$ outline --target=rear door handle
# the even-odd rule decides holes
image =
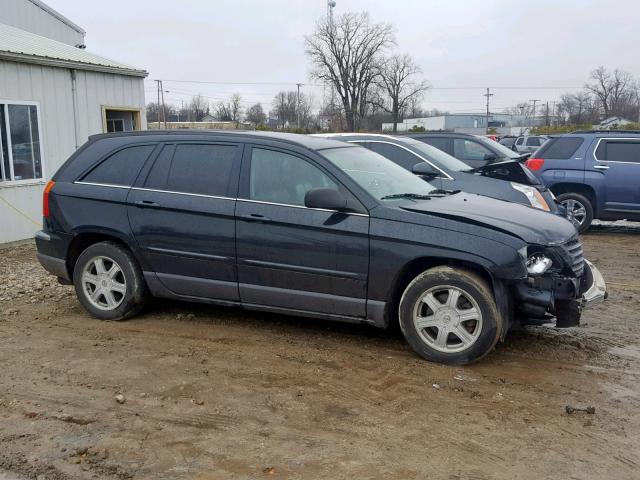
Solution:
[[[606,170],[610,168],[609,166],[605,165],[594,165],[594,168],[597,169],[602,170]]]
[[[247,221],[262,222],[270,222],[271,220],[270,218],[260,214],[244,214],[246,215],[241,215],[240,218]]]
[[[153,201],[147,200],[139,200],[134,202],[135,205],[142,207],[147,207],[156,208],[161,206],[157,203]]]

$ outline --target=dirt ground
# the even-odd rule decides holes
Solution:
[[[584,313],[582,327],[558,331],[540,326],[511,336],[479,364],[456,369],[419,360],[397,333],[358,326],[157,300],[142,316],[123,323],[94,321],[81,309],[70,287],[60,286],[37,265],[31,242],[0,249],[0,478],[77,479],[229,479],[233,478],[358,479],[640,479],[640,228],[599,226],[584,237],[586,254],[601,270],[609,284],[610,300]],[[565,412],[566,406],[595,407],[595,414]]]

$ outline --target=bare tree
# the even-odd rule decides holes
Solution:
[[[194,95],[189,105],[189,118],[193,121],[201,121],[204,116],[209,114],[210,109],[208,103],[206,99],[200,95]]]
[[[228,102],[219,102],[217,106],[216,105],[215,115],[219,120],[224,121],[231,121],[235,123],[237,128],[240,121],[241,116],[242,112],[241,103],[242,102],[241,97],[238,93],[233,94]]]
[[[280,91],[275,96],[273,100],[272,107],[273,107],[272,112],[274,114],[282,128],[284,128],[294,120],[296,113],[296,92],[290,91]]]
[[[313,101],[311,97],[301,92],[298,99],[297,91],[280,91],[274,97],[272,105],[272,111],[281,127],[284,128],[297,122],[298,114],[300,118],[302,128],[308,128],[311,118],[311,113]]]
[[[606,70],[603,66],[592,71],[590,77],[593,82],[585,85],[585,89],[595,95],[598,99],[603,111],[605,118],[614,115],[624,115],[627,104],[633,103],[635,86],[633,77],[627,72],[617,69],[612,72]]]
[[[414,61],[411,56],[404,54],[394,54],[382,62],[376,82],[386,98],[380,105],[383,109],[392,115],[393,128],[393,132],[397,132],[397,124],[412,100],[419,100],[420,98],[429,87],[428,83],[423,80],[416,80],[415,77],[423,72],[421,69]]]
[[[388,23],[372,24],[367,13],[346,13],[333,20],[329,17],[321,19],[317,24],[314,34],[305,37],[306,53],[310,56],[313,66],[312,77],[330,84],[336,92],[343,104],[348,130],[355,131],[366,109],[369,90],[378,72],[378,59],[394,42],[392,27]]]
[[[256,103],[247,109],[246,116],[246,120],[253,124],[255,126],[265,124],[267,119],[266,115],[261,104],[262,103]]]

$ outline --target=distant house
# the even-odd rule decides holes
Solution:
[[[602,121],[598,125],[594,125],[594,128],[599,129],[614,129],[618,127],[626,125],[633,124],[634,122],[618,116],[614,116],[606,119]]]
[[[2,0],[0,9],[0,243],[32,237],[41,226],[41,195],[46,182],[70,155],[92,135],[99,133],[146,129],[146,121],[144,113],[145,103],[143,79],[147,76],[147,71],[89,53],[84,47],[84,30],[39,0]]]

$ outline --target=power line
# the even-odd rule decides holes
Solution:
[[[200,84],[223,85],[253,85],[282,86],[287,85],[292,86],[296,86],[298,82],[293,81],[277,82],[243,82],[221,81],[182,80],[174,79],[165,79],[163,82]],[[580,89],[584,86],[527,86],[505,85],[487,87],[493,90],[501,89],[502,90],[545,90]],[[428,89],[431,90],[483,90],[487,88],[486,86],[467,86],[441,87],[433,86]],[[315,87],[319,88],[325,86],[322,84],[306,83],[305,86]]]

